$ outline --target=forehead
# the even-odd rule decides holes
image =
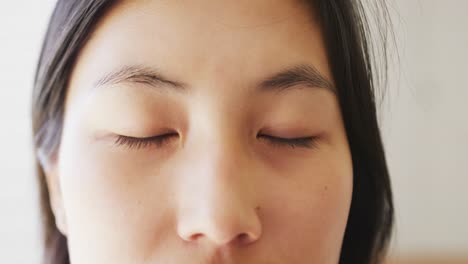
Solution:
[[[94,80],[104,73],[125,65],[143,65],[154,66],[169,74],[172,78],[193,84],[202,80],[210,80],[215,83],[230,83],[240,87],[246,86],[244,81],[254,81],[289,66],[304,63],[311,64],[328,79],[332,79],[329,73],[325,49],[320,29],[312,12],[303,4],[298,1],[287,0],[277,1],[265,0],[249,1],[238,0],[194,1],[147,1],[122,1],[112,8],[99,23],[80,55],[72,77],[72,83],[80,82],[80,86],[91,86],[86,81]]]

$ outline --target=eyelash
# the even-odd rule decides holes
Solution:
[[[143,138],[139,138],[120,135],[119,135],[115,141],[115,144],[119,146],[123,146],[127,147],[131,149],[139,149],[147,147],[153,145],[157,147],[161,147],[165,145],[170,139],[173,136],[177,136],[177,134],[173,133],[167,133],[169,134],[165,134],[151,137]]]
[[[127,147],[131,149],[139,149],[147,147],[153,145],[157,147],[161,147],[165,145],[169,141],[172,136],[179,136],[175,133],[170,133],[166,134],[144,138],[139,138],[119,135],[115,141],[115,144],[119,146],[123,146]],[[267,135],[260,135],[256,138],[262,138],[267,141],[275,147],[289,147],[293,148],[297,147],[308,148],[312,148],[316,147],[316,142],[318,138],[313,136],[309,137],[291,138],[284,138]]]
[[[260,135],[257,137],[263,137],[264,139],[269,141],[269,143],[276,147],[289,147],[293,148],[297,147],[308,148],[312,148],[316,147],[316,143],[318,138],[313,136],[308,137],[292,138],[284,138],[267,135]]]

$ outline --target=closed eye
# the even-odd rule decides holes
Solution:
[[[159,147],[157,148],[162,147],[169,142],[172,137],[175,137],[179,135],[176,133],[166,133],[168,134],[164,134],[150,137],[142,138],[119,135],[118,135],[115,141],[115,144],[119,146],[124,146],[129,148],[130,149],[139,149],[148,147],[152,146]]]
[[[288,147],[288,146],[292,148],[299,147],[308,148],[312,148],[316,147],[316,144],[318,137],[311,136],[307,137],[291,138],[287,138],[277,137],[269,135],[258,135],[257,138],[261,138],[268,141],[271,144],[276,147]]]

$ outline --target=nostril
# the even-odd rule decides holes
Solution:
[[[188,237],[190,238],[186,239],[189,241],[195,241],[199,239],[199,238],[203,236],[201,233],[196,233],[198,234],[194,234]]]
[[[235,243],[239,245],[247,245],[252,243],[257,240],[256,239],[255,237],[246,233],[241,233],[243,234],[240,234],[235,238],[234,243]]]
[[[255,238],[247,233],[241,233],[236,236],[230,238],[232,239],[230,239],[218,240],[218,243],[223,244],[227,244],[246,245],[251,243],[256,240],[255,239]],[[195,233],[191,235],[183,237],[187,242],[196,242],[202,239],[202,238],[206,236],[202,233]]]
[[[251,240],[250,236],[248,234],[244,233],[240,234],[239,235],[237,238],[237,239],[241,244],[245,244],[250,242]]]

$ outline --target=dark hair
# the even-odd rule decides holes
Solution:
[[[372,24],[367,13],[359,0],[311,0],[305,2],[319,18],[319,22],[322,27],[331,70],[336,86],[339,103],[351,152],[353,165],[353,191],[351,205],[340,256],[340,264],[371,264],[380,263],[385,255],[391,233],[394,215],[390,180],[376,114],[376,86],[383,86],[386,75],[386,51],[388,12],[384,2],[377,0],[368,8],[375,16]],[[67,264],[69,260],[66,237],[57,229],[50,205],[49,196],[44,173],[44,161],[54,156],[59,146],[62,128],[66,89],[72,69],[78,54],[101,18],[117,2],[112,0],[58,0],[47,30],[40,57],[35,78],[32,106],[32,113],[34,144],[36,154],[44,236],[44,264]],[[373,42],[371,26],[376,26],[380,43]],[[383,60],[377,63],[377,54]]]

